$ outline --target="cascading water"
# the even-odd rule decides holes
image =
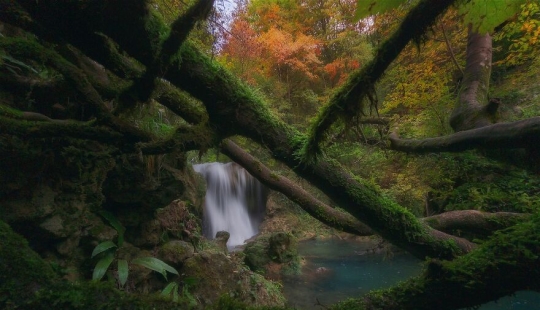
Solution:
[[[194,170],[203,175],[206,180],[207,186],[204,208],[203,231],[206,238],[213,239],[218,231],[226,231],[230,233],[230,237],[227,245],[229,249],[232,249],[258,233],[258,228],[264,216],[267,192],[266,188],[256,179],[250,175],[247,171],[235,163],[208,163],[204,164],[193,165]]]

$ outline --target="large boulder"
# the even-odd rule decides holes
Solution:
[[[227,296],[241,301],[249,305],[256,306],[283,306],[285,301],[280,288],[278,284],[267,280],[260,275],[251,271],[244,266],[238,256],[225,254],[220,252],[215,252],[201,251],[185,261],[180,273],[184,275],[184,283],[192,283],[185,288],[193,295],[196,300],[200,301],[202,309],[216,303],[222,296]]]
[[[158,257],[166,263],[171,265],[175,267],[179,266],[186,260],[190,258],[194,255],[194,249],[193,245],[187,242],[179,240],[174,240],[168,242],[164,244],[159,248]]]
[[[271,272],[280,271],[284,267],[291,267],[296,268],[295,265],[299,263],[299,259],[297,251],[297,244],[296,240],[291,234],[283,232],[274,233],[262,235],[248,242],[244,250],[246,265],[250,267],[252,271],[262,272],[273,271]]]

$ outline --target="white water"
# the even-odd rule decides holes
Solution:
[[[234,163],[220,164],[222,163],[208,163],[204,164],[193,165],[195,171],[203,175],[207,183],[207,189],[205,198],[204,209],[203,232],[208,239],[214,239],[217,232],[222,231],[226,231],[230,233],[230,237],[227,245],[229,249],[232,249],[258,233],[258,228],[264,216],[266,197],[266,191],[262,184],[241,167]]]

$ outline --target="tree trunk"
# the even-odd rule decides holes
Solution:
[[[495,100],[488,101],[489,82],[491,73],[492,59],[492,40],[489,34],[482,35],[473,31],[470,25],[469,30],[466,57],[466,65],[462,84],[456,104],[450,119],[450,124],[454,131],[460,131],[487,126],[496,122],[497,110],[499,102]]]

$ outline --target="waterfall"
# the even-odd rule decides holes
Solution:
[[[204,207],[203,232],[208,239],[214,239],[217,231],[226,231],[230,233],[230,237],[227,245],[229,249],[232,249],[258,233],[258,228],[264,216],[267,192],[265,187],[245,170],[236,163],[208,163],[204,164],[193,165],[194,170],[203,175],[206,180],[207,186]]]

